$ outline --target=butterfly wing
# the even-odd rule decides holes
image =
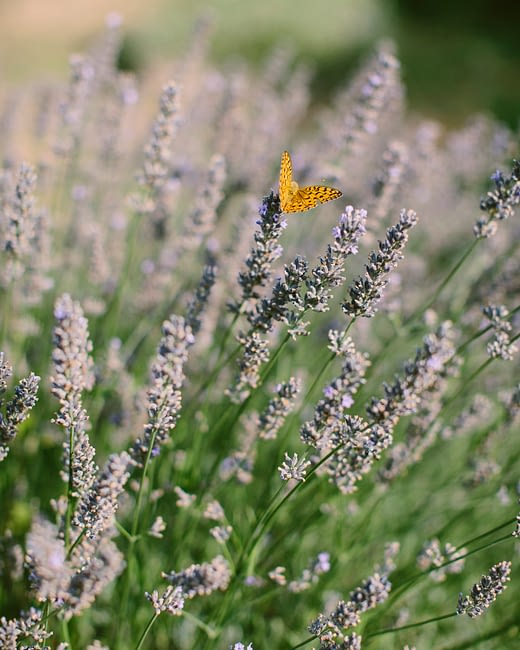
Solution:
[[[321,203],[336,199],[342,196],[342,192],[337,189],[325,186],[315,185],[299,188],[292,196],[289,203],[284,210],[284,212],[301,212],[315,207]]]
[[[284,213],[300,212],[305,211],[317,206],[318,204],[333,200],[342,196],[342,192],[334,188],[317,185],[313,185],[300,188],[296,182],[292,179],[292,162],[288,152],[284,150],[281,160],[279,184],[279,193],[281,209]]]
[[[290,204],[292,195],[292,162],[288,152],[284,151],[282,155],[281,161],[279,183],[279,193],[281,208],[283,212],[287,212],[287,208]]]

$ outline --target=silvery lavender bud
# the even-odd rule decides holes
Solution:
[[[457,609],[457,614],[467,614],[470,618],[474,618],[483,614],[488,607],[495,601],[498,595],[506,589],[508,580],[510,582],[511,562],[507,561],[502,561],[491,567],[487,575],[483,575],[481,579],[478,583],[474,584],[469,595],[465,596],[461,593],[459,597]]]
[[[388,282],[387,277],[403,257],[403,250],[408,240],[408,230],[416,225],[417,221],[416,213],[412,210],[401,210],[399,223],[387,230],[387,236],[385,240],[379,243],[379,250],[371,252],[368,262],[365,266],[365,273],[354,281],[349,291],[350,299],[344,302],[342,306],[344,313],[352,317],[373,317],[377,310],[376,306],[381,300],[383,296],[383,290]]]

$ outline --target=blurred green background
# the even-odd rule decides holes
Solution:
[[[0,73],[3,86],[11,87],[22,82],[67,77],[67,61],[70,53],[84,50],[101,30],[106,15],[112,11],[120,12],[124,19],[125,42],[120,64],[143,75],[156,64],[182,52],[192,36],[194,23],[202,16],[208,16],[214,28],[209,56],[218,61],[243,58],[257,64],[273,46],[283,44],[295,49],[299,59],[310,63],[314,71],[313,89],[316,101],[327,100],[333,90],[344,82],[380,38],[389,37],[396,41],[411,110],[438,119],[451,126],[457,126],[470,114],[483,111],[492,113],[516,129],[520,112],[520,0],[475,0],[471,2],[438,0],[265,0],[259,2],[243,0],[217,0],[213,2],[190,0],[60,0],[0,0]]]

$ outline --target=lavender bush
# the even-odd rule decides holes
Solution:
[[[518,135],[486,116],[476,116],[455,133],[406,113],[398,59],[385,42],[327,107],[311,104],[308,70],[280,48],[259,72],[238,64],[220,71],[205,59],[207,32],[199,32],[163,87],[154,75],[140,83],[115,68],[122,27],[113,15],[103,36],[87,54],[72,57],[69,85],[34,84],[2,99],[0,194],[2,342],[0,358],[1,648],[235,648],[517,648],[520,591],[513,576],[520,526],[518,511],[520,390],[517,349],[520,288]],[[281,151],[292,150],[296,177],[303,183],[326,182],[343,190],[344,198],[303,214],[281,213],[277,178]]]

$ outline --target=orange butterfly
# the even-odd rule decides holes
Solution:
[[[279,195],[282,212],[288,213],[305,211],[314,207],[321,203],[336,199],[342,196],[342,192],[337,189],[325,186],[315,185],[306,186],[300,188],[297,182],[292,179],[292,162],[288,152],[284,151],[282,155],[281,162],[279,184]]]

